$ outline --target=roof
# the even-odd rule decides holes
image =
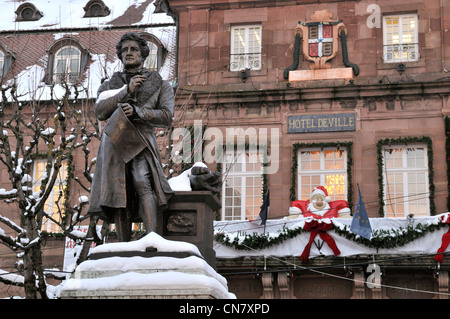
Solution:
[[[0,9],[0,33],[13,32],[55,30],[73,30],[85,28],[96,28],[101,29],[115,27],[154,25],[165,25],[174,23],[173,19],[164,13],[154,13],[155,9],[154,0],[103,0],[103,3],[108,7],[110,12],[107,16],[101,17],[84,17],[85,13],[84,7],[88,4],[89,0],[35,0],[31,1],[15,0],[1,0],[2,11]],[[31,3],[36,9],[42,13],[42,17],[38,20],[34,21],[16,21],[16,10],[25,3]]]
[[[82,93],[78,97],[96,98],[97,90],[103,80],[122,68],[121,63],[118,59],[115,52],[115,46],[123,33],[130,30],[149,33],[158,38],[168,53],[160,70],[161,77],[170,81],[174,80],[175,74],[176,44],[176,30],[172,18],[163,13],[153,13],[155,7],[152,0],[123,0],[119,1],[103,0],[104,4],[109,8],[110,13],[107,17],[83,18],[85,13],[84,8],[90,0],[67,0],[63,1],[45,0],[36,0],[31,3],[43,13],[43,17],[37,21],[15,22],[16,10],[24,1],[3,0],[5,9],[0,11],[0,36],[0,45],[3,51],[11,52],[15,59],[8,73],[2,81],[2,87],[9,87],[14,83],[19,99],[23,101],[36,100],[48,100],[57,98],[64,93],[64,88],[51,85],[46,85],[44,81],[47,70],[49,49],[58,41],[64,38],[74,39],[89,52],[89,60],[78,89]]]

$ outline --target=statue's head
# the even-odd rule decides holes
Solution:
[[[122,62],[126,68],[129,63],[138,64],[136,63],[142,64],[145,60],[149,54],[149,48],[146,41],[136,32],[130,32],[123,34],[116,46],[116,51],[117,55]],[[139,50],[139,53],[132,57],[127,57],[126,49],[130,49],[131,46]],[[129,60],[127,63],[127,58]]]

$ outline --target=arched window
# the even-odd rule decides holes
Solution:
[[[86,18],[93,17],[104,17],[109,15],[110,13],[110,9],[100,0],[90,0],[83,9],[84,9],[85,13],[84,17]]]
[[[159,71],[164,62],[165,57],[166,59],[167,51],[163,45],[158,38],[151,34],[145,33],[140,33],[141,37],[147,41],[148,46],[150,50],[149,55],[144,62],[144,67],[150,71]]]
[[[26,3],[21,4],[16,11],[16,20],[17,22],[22,21],[36,21],[43,17],[43,13],[40,11],[31,3],[26,2]]]
[[[65,46],[56,52],[54,60],[54,70],[53,75],[55,83],[72,83],[76,81],[80,75],[81,57],[81,51],[77,48],[73,46]]]
[[[147,42],[150,50],[149,55],[146,59],[144,63],[144,67],[150,71],[158,71],[159,67],[158,66],[158,46],[152,42],[148,41],[150,42]]]
[[[75,83],[79,81],[90,59],[90,55],[88,51],[76,38],[68,36],[60,39],[51,45],[47,50],[48,54],[47,75],[46,73],[45,83],[49,85],[53,83],[61,84],[62,83]]]

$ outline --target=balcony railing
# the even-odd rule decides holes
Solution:
[[[403,62],[414,61],[418,61],[420,56],[419,54],[418,43],[409,43],[407,44],[396,44],[384,45],[384,62],[387,63]]]
[[[261,53],[248,53],[244,54],[231,54],[230,57],[231,62],[230,63],[230,71],[240,71],[245,69],[256,70],[260,70],[261,68]]]

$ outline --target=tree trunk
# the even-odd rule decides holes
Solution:
[[[34,269],[33,264],[32,251],[30,250],[26,250],[24,256],[24,282],[25,298],[28,299],[37,299],[37,295],[35,282]]]
[[[47,290],[47,285],[45,279],[44,269],[42,266],[42,256],[41,245],[40,243],[35,246],[33,246],[32,250],[35,263],[34,262],[35,268],[35,272],[37,276],[38,280],[38,290],[42,299],[48,299],[47,293],[46,288]]]

